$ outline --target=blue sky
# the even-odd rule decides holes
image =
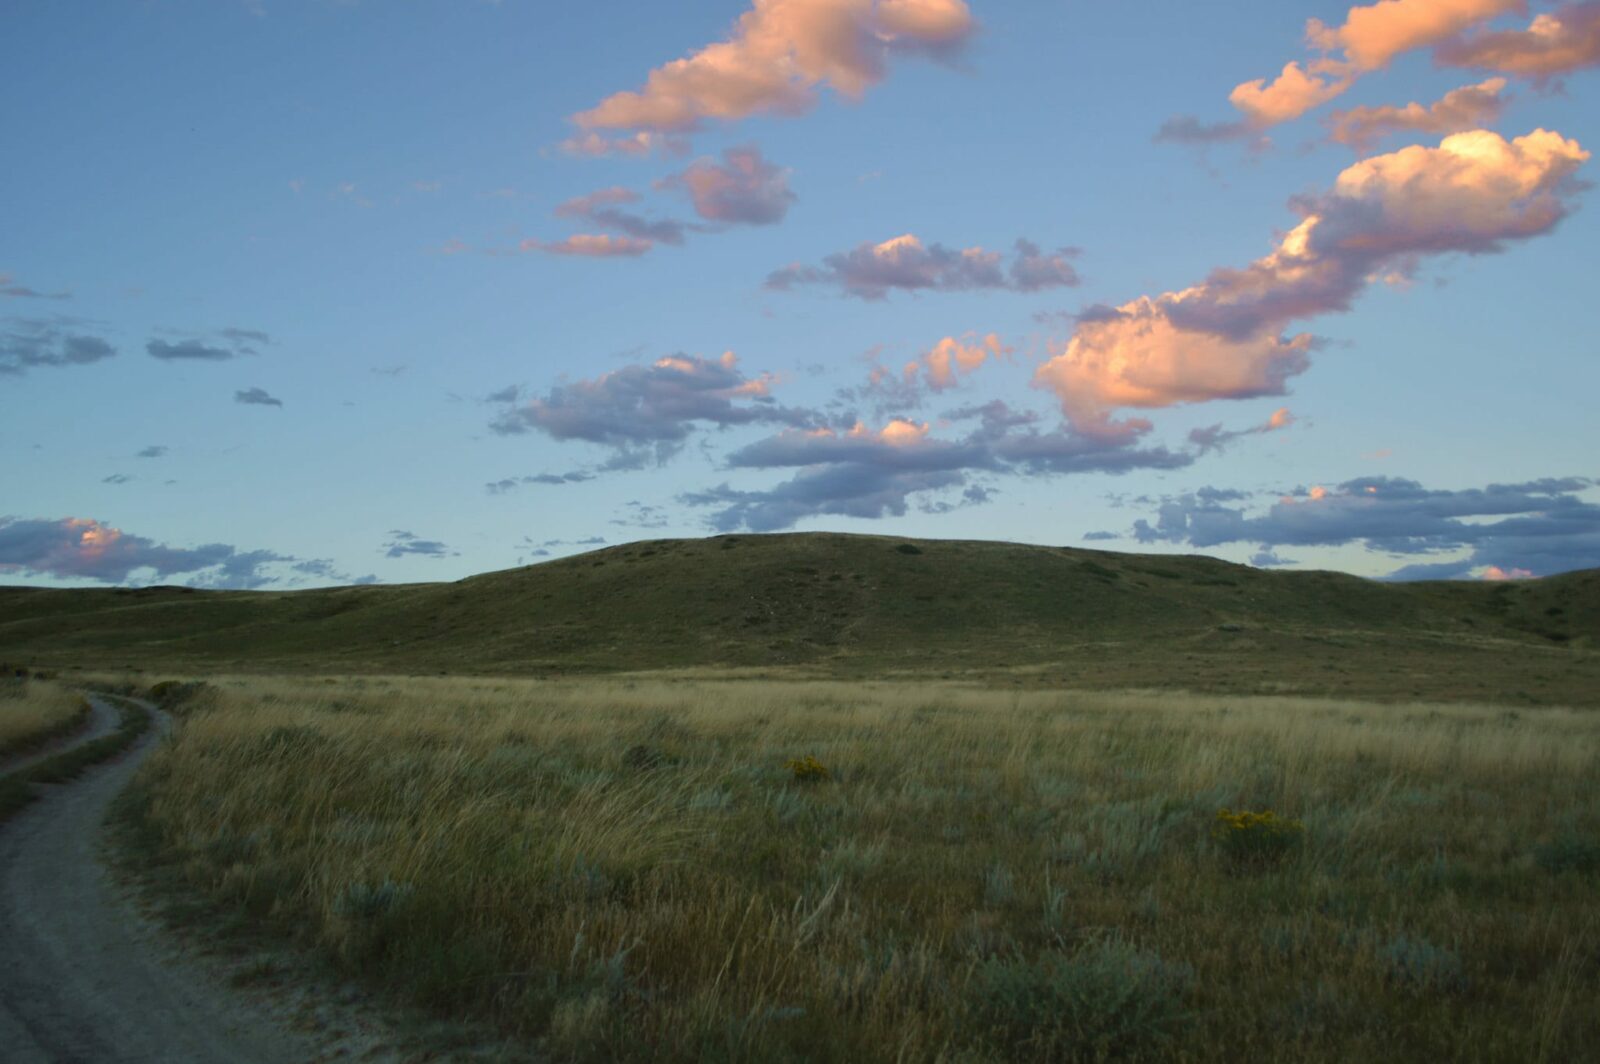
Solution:
[[[1385,576],[1497,577],[1600,565],[1595,270],[1600,223],[1592,208],[1600,6],[1483,0],[1133,5],[942,0],[773,0],[664,5],[496,3],[173,2],[29,6],[9,15],[0,51],[12,87],[0,191],[0,580],[33,584],[168,583],[263,587],[447,579],[632,539],[729,531],[839,530],[1184,552]],[[1330,140],[1341,115],[1365,131],[1354,145]]]

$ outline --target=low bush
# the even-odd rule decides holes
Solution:
[[[974,1030],[986,1047],[999,1050],[1009,1058],[1045,1061],[1097,1061],[1138,1056],[1166,1046],[1192,1017],[1185,1001],[1195,982],[1190,966],[1166,962],[1157,953],[1142,951],[1118,939],[1091,943],[1070,956],[1054,952],[1033,960],[1010,958],[989,960],[976,970],[969,992]]]
[[[1224,854],[1239,863],[1257,865],[1277,862],[1298,849],[1303,841],[1305,828],[1301,821],[1280,817],[1271,810],[1260,812],[1234,811],[1224,808],[1217,813],[1211,836]]]
[[[806,783],[817,783],[829,780],[832,775],[829,769],[812,755],[786,761],[784,767],[790,771],[797,782]]]

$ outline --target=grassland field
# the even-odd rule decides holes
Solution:
[[[998,689],[991,683],[748,680],[707,671],[695,679],[643,675],[563,680],[227,675],[167,693],[180,724],[140,774],[126,810],[138,846],[165,873],[251,927],[271,927],[402,1002],[505,1036],[543,1060],[958,1061],[1056,1060],[1571,1061],[1600,1058],[1600,717],[1591,710],[1181,693]]]
[[[0,669],[0,758],[35,746],[73,729],[85,716],[87,708],[80,694],[60,684],[49,681],[15,677]]]

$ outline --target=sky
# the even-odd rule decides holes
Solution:
[[[284,589],[346,583],[449,580],[632,540],[735,532],[840,531],[1210,555],[1264,567],[1337,569],[1375,578],[1521,579],[1600,565],[1600,301],[1597,292],[1600,4],[1475,0],[1093,4],[1062,0],[707,0],[681,4],[332,0],[103,2],[14,5],[0,40],[9,93],[0,181],[0,582],[52,586],[176,584]]]

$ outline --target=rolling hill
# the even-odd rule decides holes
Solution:
[[[1600,569],[1520,583],[1380,583],[1331,572],[1270,572],[1198,556],[1144,555],[990,542],[804,533],[638,542],[445,584],[366,586],[285,592],[211,591],[172,587],[65,590],[0,587],[0,660],[46,667],[184,672],[250,671],[523,674],[715,668],[867,678],[911,675],[1088,687],[1171,686],[1213,690],[1348,693],[1365,697],[1482,699],[1520,703],[1600,703]]]

